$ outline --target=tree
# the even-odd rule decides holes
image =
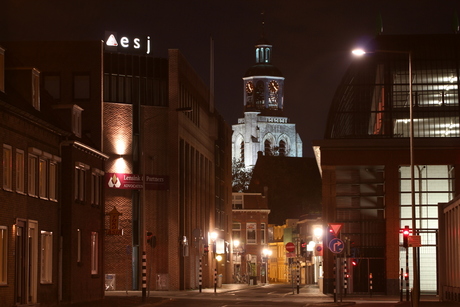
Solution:
[[[253,168],[247,168],[242,160],[239,160],[233,159],[232,164],[232,191],[235,192],[244,192],[248,190],[251,179],[252,178]]]

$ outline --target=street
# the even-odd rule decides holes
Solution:
[[[243,284],[225,284],[214,293],[214,289],[203,289],[202,294],[198,290],[176,291],[151,291],[143,303],[140,291],[112,291],[106,292],[106,298],[102,301],[90,303],[75,304],[71,305],[75,307],[105,306],[109,307],[141,306],[145,307],[150,306],[175,307],[219,307],[223,306],[228,307],[263,306],[302,306],[307,307],[330,306],[343,306],[358,305],[361,307],[372,306],[376,307],[409,306],[409,302],[399,302],[399,297],[379,295],[374,295],[348,296],[341,299],[337,297],[337,301],[335,304],[332,296],[320,293],[317,285],[301,285],[298,295],[296,287],[289,284],[277,284],[250,286]],[[459,304],[438,302],[436,297],[432,296],[428,297],[422,297],[422,301],[419,306],[444,306],[442,307],[460,306]]]

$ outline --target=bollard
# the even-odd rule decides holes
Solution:
[[[199,292],[202,293],[202,260],[200,256],[199,263]]]
[[[142,301],[145,302],[146,298],[146,290],[147,286],[146,281],[147,281],[146,274],[146,253],[147,252],[143,251],[142,258]]]
[[[369,285],[370,295],[372,298],[373,284],[373,280],[372,280],[373,278],[372,273],[370,273],[369,278]]]
[[[401,268],[400,273],[400,300],[402,303],[403,299],[403,279],[404,273],[403,268]]]

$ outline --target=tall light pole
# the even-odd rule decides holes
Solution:
[[[411,193],[411,207],[412,229],[412,235],[417,235],[415,194],[414,149],[414,126],[413,113],[412,90],[413,85],[412,74],[412,51],[384,50],[377,50],[369,53],[387,53],[408,54],[408,72],[409,96],[408,101],[409,105],[410,127],[409,137],[410,141],[409,148],[410,146],[410,171]],[[413,245],[413,274],[414,292],[412,298],[417,307],[418,304],[420,289],[420,281],[418,267],[418,258],[417,247]],[[355,55],[360,56],[370,52],[367,52],[361,49],[356,49],[351,52]]]

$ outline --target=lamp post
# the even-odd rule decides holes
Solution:
[[[212,232],[210,235],[211,241],[212,239],[213,252],[213,256],[215,261],[214,276],[214,293],[216,293],[217,287],[217,267],[216,248],[216,241],[218,237],[218,233],[216,232]]]
[[[414,133],[413,114],[412,91],[413,84],[412,77],[412,51],[384,50],[377,50],[370,53],[388,53],[407,54],[408,58],[408,70],[409,98],[408,100],[409,104],[409,112],[410,130],[409,134],[410,144],[409,143],[410,151],[410,169],[411,203],[412,232],[413,235],[417,234],[416,228],[417,228],[416,222],[415,193],[414,158]],[[413,245],[413,272],[414,294],[412,298],[416,306],[418,305],[420,289],[420,282],[418,268],[418,262],[417,247]],[[351,52],[355,55],[360,56],[369,53],[361,49],[356,49]]]
[[[240,241],[237,239],[236,238],[233,242],[234,251],[236,251],[236,256],[234,262],[234,275],[238,283],[240,279],[240,273],[239,269],[241,266],[241,262],[239,259],[239,249]]]
[[[262,252],[264,258],[265,268],[265,282],[268,286],[269,282],[269,269],[268,262],[269,258],[272,254],[272,252],[270,249],[266,248],[264,248]]]
[[[323,230],[323,226],[321,225],[316,225],[314,226],[313,227],[313,234],[316,240],[315,241],[315,247],[313,248],[317,248],[316,244],[322,244]],[[315,253],[320,252],[320,251],[314,250],[315,267],[315,272],[314,281],[318,283],[318,278],[322,275],[320,271],[320,267],[319,265],[321,256],[316,256]],[[322,245],[321,245],[317,246],[320,247],[322,252],[323,247]]]

